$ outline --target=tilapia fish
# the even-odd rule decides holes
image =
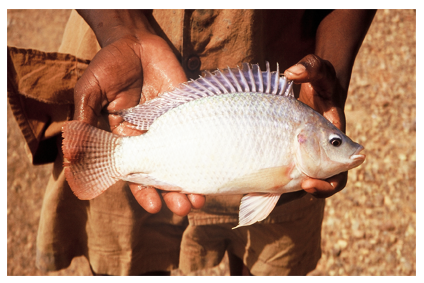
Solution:
[[[241,201],[238,227],[252,224],[267,217],[283,193],[301,190],[301,182],[308,177],[320,179],[325,179],[360,165],[365,159],[362,146],[354,142],[316,111],[294,98],[291,82],[279,74],[279,70],[271,72],[268,63],[265,71],[261,71],[258,65],[243,63],[242,68],[218,70],[186,83],[145,103],[119,113],[126,120],[141,130],[148,130],[144,135],[127,137],[116,135],[77,121],[67,122],[63,128],[63,152],[66,159],[65,176],[75,195],[81,199],[91,199],[99,195],[120,179],[169,191],[209,195],[214,194],[245,194]]]

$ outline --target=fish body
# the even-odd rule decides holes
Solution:
[[[189,83],[146,103],[120,113],[124,119],[149,132],[139,136],[123,137],[109,133],[77,121],[68,122],[63,129],[63,154],[70,162],[65,169],[65,175],[74,193],[81,199],[92,199],[120,179],[166,190],[208,195],[213,194],[246,194],[241,201],[239,226],[250,225],[265,218],[272,210],[282,193],[297,191],[305,178],[325,179],[360,165],[366,156],[358,153],[364,148],[354,142],[316,111],[294,98],[290,83],[276,72],[261,71],[257,65],[244,64],[243,70],[229,69],[224,72],[219,71]]]

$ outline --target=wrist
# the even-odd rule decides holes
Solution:
[[[340,98],[339,105],[344,105],[346,98],[354,62],[359,49],[375,14],[375,10],[335,10],[330,13],[322,20],[317,29],[316,38],[315,54],[324,59],[329,61],[334,67],[339,84],[339,92],[345,96]]]
[[[131,38],[135,41],[141,42],[142,40],[147,39],[155,33],[144,14],[141,10],[77,10],[79,14],[80,14],[93,30],[99,43],[102,48],[122,38]]]

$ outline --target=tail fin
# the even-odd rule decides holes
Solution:
[[[99,195],[116,182],[118,181],[120,174],[116,169],[115,162],[113,155],[116,146],[120,144],[121,138],[120,136],[104,131],[82,122],[76,121],[65,122],[65,124],[62,129],[63,142],[62,149],[67,162],[64,162],[65,172],[66,179],[75,195],[80,199],[92,199]]]

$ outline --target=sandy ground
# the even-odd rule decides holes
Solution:
[[[347,134],[366,148],[367,160],[361,167],[350,171],[348,184],[343,191],[327,199],[322,235],[323,254],[316,269],[309,275],[416,275],[416,269],[416,46],[416,12],[412,10],[379,10],[359,53],[354,68],[346,107],[347,125]],[[25,143],[8,105],[7,119],[7,275],[91,275],[86,258],[76,258],[68,269],[44,274],[35,267],[35,242],[44,190],[52,165],[32,166],[27,157],[24,148]],[[58,51],[63,30],[70,12],[69,10],[7,10],[7,45],[37,49],[45,51]],[[228,261],[226,257],[218,267],[188,275],[228,275]],[[172,275],[182,275],[181,271],[175,270]]]

